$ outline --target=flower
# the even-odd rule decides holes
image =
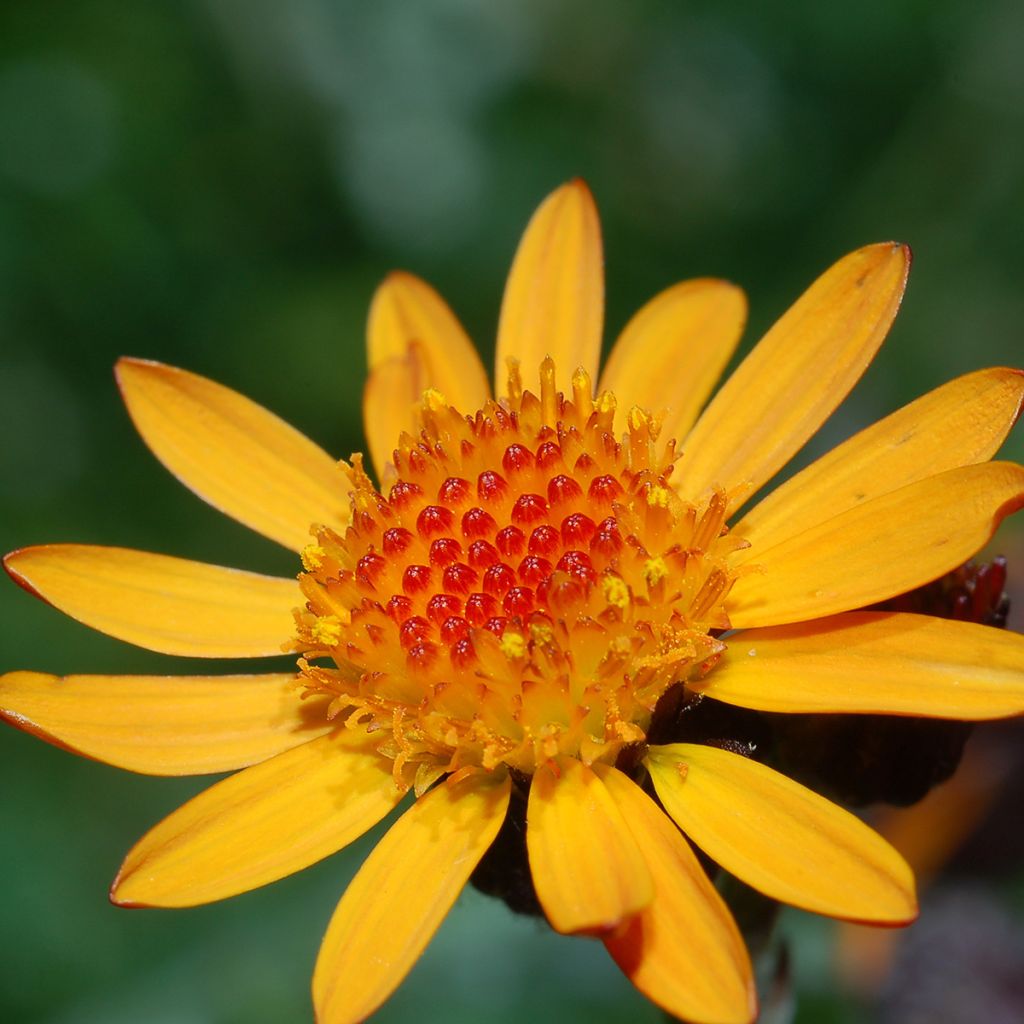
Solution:
[[[14,671],[0,680],[0,712],[13,724],[74,751],[140,772],[169,775],[238,770],[160,822],[129,852],[110,893],[120,906],[190,906],[226,897],[286,876],[342,848],[383,818],[412,790],[415,798],[371,853],[342,898],[323,941],[312,987],[319,1021],[363,1020],[399,985],[499,833],[511,803],[525,801],[529,867],[541,908],[556,931],[599,936],[638,989],[672,1014],[694,1021],[747,1022],[757,1013],[750,963],[738,929],[683,834],[721,866],[771,898],[846,920],[904,925],[917,915],[912,873],[895,850],[858,819],[731,744],[688,742],[664,711],[695,696],[768,712],[866,712],[982,720],[1024,712],[1024,639],[983,626],[908,613],[859,610],[941,576],[975,554],[1006,515],[1024,505],[1024,467],[990,461],[1021,409],[1024,373],[1006,368],[976,371],[935,390],[846,441],[742,513],[746,500],[781,469],[846,395],[880,346],[901,301],[910,261],[907,248],[889,243],[858,249],[825,272],[768,333],[701,412],[743,329],[745,301],[732,284],[690,280],[658,294],[625,328],[598,379],[604,286],[598,218],[587,187],[572,181],[542,203],[519,246],[505,293],[497,338],[497,400],[468,338],[438,295],[418,278],[395,273],[382,284],[371,306],[364,423],[379,490],[357,456],[341,464],[268,412],[227,388],[177,368],[127,358],[116,376],[134,423],[157,457],[204,500],[302,555],[298,583],[129,549],[75,545],[28,547],[6,556],[6,569],[19,584],[90,627],[158,652],[205,657],[256,657],[297,651],[298,673],[225,677],[66,677]]]

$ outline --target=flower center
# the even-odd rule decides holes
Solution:
[[[671,685],[708,670],[725,646],[715,635],[729,626],[723,604],[735,574],[728,568],[728,555],[744,545],[725,528],[726,496],[719,491],[698,506],[681,500],[669,484],[676,443],[658,444],[658,423],[649,413],[633,408],[621,440],[612,434],[616,400],[608,391],[593,399],[588,375],[576,372],[571,400],[555,390],[553,362],[542,364],[540,396],[522,390],[517,368],[510,369],[508,397],[466,417],[430,390],[422,398],[420,437],[400,437],[386,499],[354,459],[351,525],[344,536],[321,526],[304,554],[300,584],[308,605],[296,613],[299,662],[308,691],[332,696],[331,715],[347,714],[347,725],[381,732],[381,752],[394,760],[397,782],[413,767],[419,791],[445,772],[506,765],[526,773],[559,754],[610,762],[624,745],[643,741],[656,702]]]

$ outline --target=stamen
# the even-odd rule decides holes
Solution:
[[[676,446],[658,441],[659,422],[647,410],[631,409],[621,438],[613,434],[616,400],[609,391],[593,398],[590,377],[580,368],[573,374],[571,399],[557,391],[554,361],[546,359],[540,368],[540,395],[524,391],[518,365],[510,362],[507,397],[465,417],[435,391],[425,391],[420,406],[422,432],[400,438],[393,457],[397,478],[384,496],[376,491],[357,458],[350,468],[352,515],[344,537],[320,527],[302,554],[304,608],[296,610],[296,645],[307,692],[329,695],[329,714],[379,739],[379,751],[393,760],[395,779],[422,792],[441,776],[510,766],[527,773],[563,755],[612,764],[624,744],[642,742],[657,701],[670,686],[701,676],[725,648],[710,632],[729,627],[722,605],[735,576],[728,558],[744,544],[725,531],[726,494],[717,492],[699,506],[684,502],[669,486]]]

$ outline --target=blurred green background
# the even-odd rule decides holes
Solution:
[[[587,178],[603,214],[608,274],[608,338],[652,293],[685,276],[720,275],[744,285],[752,300],[747,345],[836,257],[868,241],[910,241],[917,255],[908,298],[883,353],[812,452],[954,375],[987,364],[1021,364],[1024,315],[1024,7],[1013,1],[763,5],[752,0],[684,4],[587,0],[377,2],[208,0],[175,3],[37,2],[0,5],[0,548],[70,540],[131,546],[284,574],[296,571],[291,556],[212,511],[176,484],[136,438],[113,385],[111,365],[122,353],[159,359],[206,374],[259,400],[340,456],[359,449],[364,316],[375,283],[393,266],[416,271],[442,290],[489,358],[503,280],[522,227],[540,198],[569,176]],[[184,912],[119,912],[106,903],[106,888],[134,838],[204,783],[140,778],[76,759],[7,728],[0,735],[0,1021],[59,1024],[287,1022],[309,1020],[308,981],[321,933],[368,840],[297,877],[217,906]],[[657,1021],[595,943],[560,939],[469,892],[379,1021]],[[910,1017],[891,984],[876,1005],[839,985],[828,924],[794,913],[785,920],[795,954],[801,1021],[1017,1020],[1024,1016],[1024,877],[994,873],[981,885],[967,870],[927,900],[916,954],[904,951],[917,987],[937,984],[988,946],[951,950],[937,939],[970,916],[998,952],[970,972],[968,1016]],[[135,650],[87,631],[9,585],[0,588],[2,666],[61,672],[188,672],[195,666]],[[998,539],[1024,580],[1021,523]],[[1024,459],[1024,430],[1005,452]],[[991,964],[1006,954],[1009,983]]]

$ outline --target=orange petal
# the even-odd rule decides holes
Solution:
[[[599,390],[614,391],[620,412],[626,413],[635,405],[663,415],[662,437],[679,439],[686,435],[736,347],[746,321],[747,305],[743,291],[724,280],[698,279],[681,282],[656,295],[632,317],[615,344],[601,378]]]
[[[896,714],[980,721],[1024,713],[1024,636],[989,627],[910,613],[852,612],[823,619],[790,625],[747,630],[729,639],[726,654],[698,687],[706,695],[728,703],[764,711],[804,713],[827,712]]]
[[[385,481],[392,470],[388,469],[403,432],[417,438],[422,427],[420,412],[424,391],[431,386],[429,382],[430,370],[424,348],[419,342],[413,342],[408,345],[404,355],[386,359],[372,369],[365,383],[363,395],[363,420],[367,446],[378,480]]]
[[[604,939],[608,951],[637,988],[671,1016],[699,1024],[747,1024],[757,1016],[757,1001],[750,959],[738,929],[728,909],[697,860],[688,843],[665,814],[637,785],[616,769],[597,764],[594,769],[608,789],[642,851],[654,880],[655,896],[650,905],[630,920],[624,929]]]
[[[19,585],[83,624],[117,638],[158,652],[176,655],[225,658],[281,655],[283,644],[295,630],[291,610],[302,601],[296,582],[182,559],[121,548],[67,544],[23,548],[5,556],[4,567]]]
[[[576,759],[567,758],[558,762],[558,773],[546,766],[534,774],[530,789],[527,814],[527,843],[530,867],[538,898],[553,929],[565,933],[606,933],[651,903],[654,891],[650,871],[619,810],[605,786],[594,772]]]
[[[507,776],[499,781],[476,775],[453,785],[441,784],[416,801],[376,846],[346,891],[333,916],[321,946],[313,980],[313,995],[318,1024],[342,1024],[364,1020],[392,994],[425,948],[500,829],[507,807],[511,787]]]
[[[766,334],[713,399],[686,440],[676,486],[685,497],[697,498],[714,486],[749,496],[790,459],[835,409],[863,373],[889,330],[903,295],[910,261],[909,249],[892,243],[882,243],[855,251],[828,269]]]
[[[1024,468],[1011,463],[989,463],[952,469],[859,505],[766,550],[750,548],[738,556],[761,568],[738,578],[727,600],[727,612],[734,627],[781,625],[871,605],[935,579],[962,564],[988,541],[1004,517],[1024,506]]]
[[[269,411],[232,390],[196,374],[154,362],[124,358],[117,363],[116,375],[126,406],[141,436],[158,459],[183,483],[204,500],[244,524],[296,551],[310,542],[310,525],[317,522],[343,531],[348,521],[348,495],[352,487],[336,461],[311,441]]]
[[[72,675],[64,678],[32,672],[13,672],[0,677],[0,716],[15,726],[63,748],[102,762],[145,774],[174,776],[229,771],[257,763],[330,731],[324,700],[302,700],[294,674],[182,677]]]
[[[365,735],[342,728],[242,771],[208,788],[151,829],[128,854],[111,888],[111,901],[126,906],[177,907],[199,905],[245,892],[294,873],[330,855],[361,836],[395,806],[403,795],[393,781],[390,763],[375,751]]]
[[[599,363],[604,310],[603,257],[599,218],[590,190],[578,179],[565,184],[547,197],[532,217],[517,250],[505,289],[499,322],[496,359],[496,394],[504,394],[508,359],[516,359],[521,365],[523,386],[539,395],[539,366],[548,355],[555,361],[557,387],[568,395],[572,393],[571,378],[576,369],[582,366],[594,381]]]
[[[369,370],[391,359],[405,357],[410,343],[421,345],[425,371],[426,385],[439,391],[462,412],[471,413],[481,408],[489,396],[489,389],[485,370],[477,352],[462,326],[439,294],[427,283],[409,273],[393,272],[378,287],[370,307],[367,332]]]
[[[855,816],[764,765],[737,754],[709,746],[683,743],[651,748],[646,760],[658,795],[667,812],[697,845],[729,872],[770,897],[815,912],[849,920],[889,924],[907,924],[918,915],[912,872],[898,852]]]
[[[754,546],[767,548],[866,501],[945,470],[986,461],[996,453],[1020,413],[1024,389],[1024,371],[994,367],[968,374],[937,388],[851,438],[775,489],[733,528]]]

